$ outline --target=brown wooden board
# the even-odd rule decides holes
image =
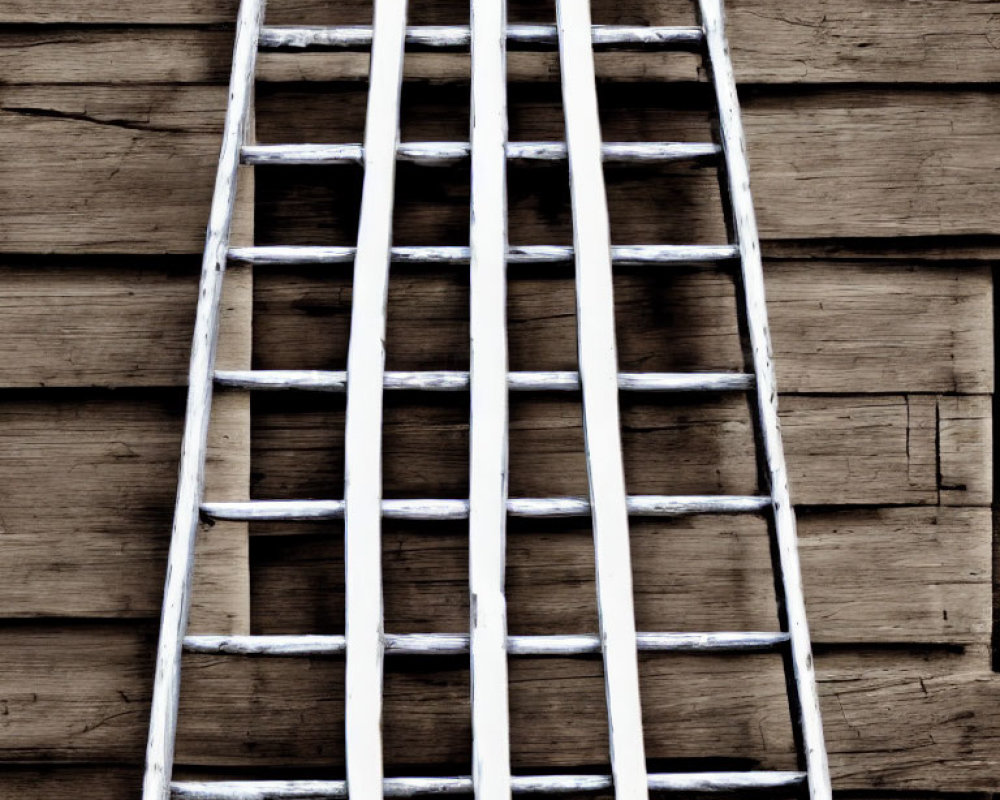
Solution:
[[[1000,769],[996,754],[998,681],[985,670],[985,654],[938,651],[857,650],[819,654],[817,659],[834,780],[836,787],[982,791],[994,784]],[[139,761],[143,747],[151,669],[151,630],[101,625],[70,628],[21,626],[0,630],[5,664],[0,676],[5,713],[0,718],[0,750],[6,759]],[[186,657],[178,758],[180,764],[331,766],[342,764],[342,660],[203,657]],[[792,766],[790,734],[781,672],[776,656],[700,657],[674,655],[641,659],[648,749],[653,759],[706,759],[732,767]],[[512,752],[518,771],[606,764],[606,724],[599,659],[515,659],[511,668]],[[411,769],[459,771],[468,761],[468,674],[465,659],[389,662],[386,675],[386,760],[390,774],[404,774]]]
[[[798,523],[812,634],[816,642],[890,642],[987,643],[990,635],[990,516],[987,509],[897,508],[802,512]],[[777,624],[766,527],[758,518],[706,516],[671,520],[633,520],[631,527],[637,627],[647,631],[770,630]],[[507,558],[508,625],[512,634],[547,634],[597,631],[592,534],[586,521],[549,522],[513,520],[508,525]],[[256,536],[251,543],[252,627],[258,633],[344,633],[342,524],[329,524],[307,536]],[[386,630],[393,633],[463,632],[468,629],[467,524],[386,522],[383,536]]]
[[[938,267],[900,262],[801,262],[769,262],[765,267],[779,388],[794,392],[992,391],[992,377],[991,308],[989,268],[984,266]],[[691,269],[621,268],[615,271],[619,358],[621,371],[683,371],[743,368],[738,338],[735,294],[731,271],[699,267]],[[350,268],[257,268],[254,343],[255,365],[262,369],[345,369],[351,298]],[[468,281],[466,269],[397,268],[390,281],[387,363],[390,369],[468,369]],[[508,304],[510,367],[515,370],[576,370],[575,292],[569,271],[517,266],[509,271]]]
[[[161,597],[180,444],[182,397],[176,391],[84,396],[62,392],[30,393],[0,401],[0,471],[3,475],[0,510],[4,547],[0,561],[9,578],[3,582],[0,616],[93,616],[102,617],[157,616]],[[246,535],[231,526],[213,538],[203,536],[198,551],[192,617],[194,629],[237,632],[246,627],[249,611]],[[248,469],[245,406],[239,397],[222,397],[217,405],[210,441],[207,492],[228,495],[246,491]]]
[[[939,501],[938,473],[939,449],[937,400],[932,396],[790,396],[782,398],[782,418],[794,500],[802,504],[935,504]],[[753,493],[756,487],[749,412],[741,397],[625,396],[622,403],[622,431],[628,489],[637,494],[702,493]],[[260,498],[338,497],[342,482],[343,403],[341,398],[261,395],[254,404],[252,493]],[[443,397],[388,396],[384,443],[384,484],[388,497],[464,497],[466,492],[468,409],[459,398]],[[579,398],[515,394],[511,406],[510,490],[513,496],[587,495]],[[964,494],[966,505],[989,505],[991,495],[981,476],[984,460],[955,459],[955,487],[962,486],[959,475],[971,470]],[[989,414],[982,403],[978,415]]]
[[[6,252],[199,252],[202,241],[225,101],[221,87],[139,86],[5,86],[0,93],[0,151],[19,155],[0,160],[0,208],[5,220],[0,246]],[[790,100],[784,93],[746,97],[746,123],[762,234],[767,238],[788,238],[997,234],[991,217],[980,212],[994,203],[995,180],[980,166],[989,156],[1000,114],[991,94],[969,91],[947,92],[830,89]],[[608,184],[614,238],[620,243],[717,241],[724,235],[712,171],[676,167],[651,170],[610,169]],[[356,169],[268,169],[259,178],[258,240],[303,243],[353,240],[356,221]],[[464,170],[401,169],[396,234],[399,243],[450,243],[467,237],[468,183]],[[293,135],[283,120],[300,119],[298,142],[309,138],[310,125],[327,139],[358,140],[364,88],[342,89],[335,93],[282,91],[259,99],[261,139]],[[518,168],[511,173],[511,238],[516,245],[569,240],[565,173]],[[649,107],[648,87],[605,94],[606,138],[703,138],[707,130],[707,111]],[[405,107],[404,137],[464,138],[467,126],[453,90],[422,89]],[[516,93],[511,135],[542,139],[561,136],[561,112],[551,86]],[[947,98],[947,117],[938,111]]]
[[[780,389],[799,392],[989,392],[992,388],[992,321],[990,271],[986,265],[923,265],[901,261],[875,262],[800,261],[768,263],[766,277]],[[140,258],[45,260],[12,258],[0,267],[0,383],[8,387],[171,386],[185,382],[197,291],[196,260],[188,258],[179,263]],[[622,371],[677,371],[742,368],[737,334],[734,291],[730,271],[698,267],[690,269],[621,268],[616,283],[619,358]],[[352,271],[348,267],[256,269],[254,355],[257,368],[345,368]],[[388,362],[393,369],[468,369],[468,270],[449,269],[395,268],[390,283]],[[508,306],[512,370],[576,369],[574,287],[568,269],[515,268],[511,272]],[[225,355],[246,311],[231,303],[223,311],[220,367],[236,369],[240,361]]]
[[[0,616],[151,616],[157,613],[175,484],[181,422],[181,397],[174,391],[86,394],[49,391],[10,395],[0,405],[0,503],[4,528],[3,566],[8,579],[0,584]],[[964,431],[983,425],[989,406],[979,397],[964,398],[960,417],[950,411],[954,398],[926,396],[789,397],[782,400],[794,499],[800,503],[937,504],[939,460],[949,484],[940,494],[948,504],[989,505],[988,451],[979,443],[979,461],[962,456]],[[624,403],[626,463],[631,492],[755,491],[748,411],[742,401],[684,397],[658,403],[646,401]],[[342,490],[342,398],[315,395],[286,398],[261,396],[254,402],[252,482],[254,497],[340,497]],[[453,398],[427,402],[392,394],[387,405],[386,452],[386,496],[465,497],[467,464],[467,410]],[[512,494],[525,495],[586,494],[578,397],[543,399],[516,395],[512,408]],[[209,466],[210,485],[218,499],[246,498],[245,409],[228,393],[221,394],[217,448]],[[246,608],[246,558],[233,552],[202,563],[215,578],[195,592],[195,607]],[[987,569],[975,542],[987,532],[986,522],[975,516],[968,518],[967,551],[950,563],[938,552],[927,566]],[[982,622],[962,623],[963,613],[957,612],[957,641],[977,634]],[[948,620],[928,622],[928,636],[952,635]],[[258,528],[260,534],[289,532],[269,524]],[[894,624],[874,625],[888,637]],[[886,521],[885,535],[895,542],[897,535]],[[915,619],[913,636],[924,637]],[[851,554],[830,552],[834,560]],[[205,546],[219,542],[206,535]],[[966,590],[978,593],[976,580]]]
[[[993,54],[997,34],[998,3],[969,0],[835,0],[804,0],[791,8],[763,0],[730,0],[727,4],[730,36],[738,81],[761,83],[860,83],[864,82],[969,83],[996,81],[1000,75]],[[229,49],[226,32],[178,29],[132,29],[120,34],[98,30],[14,32],[0,61],[0,70],[10,82],[223,80],[228,73]],[[0,12],[0,22],[160,25],[232,23],[236,17],[234,0],[206,3],[178,0],[150,5],[124,6],[105,0],[10,0]],[[693,17],[691,0],[602,0],[594,3],[594,21],[600,24],[692,24]],[[269,21],[278,24],[371,24],[371,5],[368,0],[334,3],[288,0],[269,4]],[[414,4],[410,16],[414,24],[467,24],[468,4],[451,0]],[[617,78],[654,74],[663,57],[629,55],[606,60],[607,69]],[[552,4],[522,0],[510,3],[512,21],[546,22],[554,19]],[[460,72],[446,58],[417,56],[419,74],[439,76]],[[550,74],[554,58],[532,58],[531,75]],[[686,61],[685,72],[694,74],[694,62]],[[343,64],[339,73],[357,68]]]

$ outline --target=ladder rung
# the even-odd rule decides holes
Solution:
[[[266,26],[261,29],[259,43],[260,48],[306,49],[310,48],[354,51],[370,49],[372,40],[372,28],[368,26]],[[592,30],[594,46],[600,48],[660,48],[669,47],[685,49],[695,48],[702,43],[704,36],[702,28],[694,26],[631,26],[593,25]],[[471,34],[468,26],[411,26],[406,31],[406,44],[413,47],[436,49],[469,49]],[[551,49],[558,45],[558,36],[555,24],[521,24],[507,26],[507,41],[510,49],[541,48]]]
[[[737,245],[721,245],[628,245],[612,247],[612,261],[616,266],[672,263],[677,264],[729,261],[740,257]],[[233,247],[228,254],[230,260],[261,265],[338,264],[354,263],[355,248],[350,246],[284,246]],[[392,258],[395,263],[416,264],[469,265],[470,248],[462,246],[415,246],[392,248]],[[574,262],[573,246],[545,245],[511,246],[508,252],[508,264],[568,264]]]
[[[276,800],[281,797],[302,800],[339,800],[347,797],[346,781],[340,780],[261,781],[172,782],[172,798],[179,800]],[[663,792],[718,792],[747,791],[796,787],[804,782],[806,773],[791,771],[740,771],[732,772],[652,773],[648,775],[649,790]],[[608,792],[613,788],[611,775],[572,775],[512,776],[511,791],[520,794],[551,794]],[[383,794],[387,797],[416,797],[428,795],[472,795],[473,789],[471,776],[458,777],[386,778],[383,782]]]
[[[260,390],[279,390],[292,389],[331,392],[345,392],[347,380],[345,371],[291,370],[253,370],[249,371],[216,371],[215,380],[218,385],[234,388]],[[648,392],[745,391],[753,388],[755,379],[752,374],[716,372],[712,373],[619,373],[619,388],[624,391]],[[469,371],[387,371],[384,375],[385,390],[468,391],[470,384]],[[579,373],[571,371],[547,372],[508,372],[508,383],[510,391],[579,391],[581,387]]]
[[[289,144],[247,145],[242,148],[242,160],[244,164],[261,165],[326,165],[363,164],[364,145],[353,143],[339,144]],[[608,163],[636,163],[667,162],[713,158],[721,154],[721,148],[713,143],[685,142],[618,142],[602,144],[602,159]],[[401,142],[396,157],[401,161],[433,166],[451,164],[469,159],[470,145],[466,142]],[[512,142],[507,144],[507,157],[512,160],[543,161],[566,161],[567,149],[565,142]]]
[[[203,503],[201,507],[202,515],[210,519],[231,521],[302,521],[344,518],[344,500],[253,500],[247,501]],[[715,513],[752,513],[764,511],[771,506],[771,498],[764,496],[709,495],[694,496],[637,495],[628,497],[628,511],[631,515],[652,517]],[[468,500],[458,499],[391,499],[382,501],[383,518],[439,521],[468,519]],[[590,503],[587,499],[575,497],[553,498],[520,498],[508,500],[507,509],[510,516],[529,518],[555,518],[585,516],[590,515]]]
[[[322,656],[343,654],[346,649],[345,637],[341,635],[237,635],[229,636],[193,635],[184,638],[184,649],[187,653],[287,656]],[[641,633],[636,634],[636,649],[648,652],[771,651],[788,643],[789,634],[780,632]],[[600,637],[595,634],[562,635],[507,636],[507,651],[511,656],[568,656],[600,653]],[[469,654],[469,634],[436,634],[385,634],[385,650],[386,654],[443,656]]]

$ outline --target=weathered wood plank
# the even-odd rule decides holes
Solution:
[[[5,219],[0,249],[12,252],[197,252],[201,247],[224,100],[220,87],[5,86],[0,101],[0,150],[22,155],[2,161],[0,207]],[[765,238],[859,237],[997,233],[991,218],[978,212],[996,202],[996,181],[979,166],[994,146],[1000,111],[988,93],[949,91],[947,119],[939,114],[941,95],[929,91],[830,90],[789,101],[785,94],[748,96],[745,108],[753,182]],[[719,241],[723,233],[712,172],[666,167],[608,170],[613,236],[618,243]],[[260,168],[260,196],[271,198],[259,208],[259,242],[342,243],[351,239],[356,225],[358,174],[349,168]],[[461,170],[401,169],[396,234],[399,244],[464,242],[467,232],[468,182]],[[262,140],[278,135],[302,142],[311,128],[324,137],[358,142],[364,93],[361,87],[331,95],[288,92],[258,99]],[[570,241],[566,175],[542,182],[536,168],[511,170],[511,240],[515,243],[564,243]],[[707,128],[707,112],[643,107],[648,94],[616,90],[603,98],[606,137],[702,138]],[[468,122],[450,89],[438,98],[428,89],[406,102],[404,138],[463,138]],[[512,100],[512,138],[560,138],[559,106],[544,86]],[[299,136],[287,127],[290,119],[302,120]],[[664,206],[679,212],[663,215]]]
[[[994,785],[1000,768],[996,755],[998,682],[987,672],[984,653],[953,654],[942,651],[860,651],[818,654],[818,665],[836,787],[982,791]],[[151,665],[152,633],[123,626],[100,625],[68,629],[17,626],[0,630],[5,662],[0,678],[5,713],[0,719],[0,752],[6,758],[88,759],[133,762],[141,757]],[[342,765],[342,659],[255,659],[199,656],[186,658],[179,764]],[[736,768],[791,765],[791,744],[781,671],[776,656],[659,656],[642,658],[642,676],[647,714],[647,746],[651,757],[703,758],[714,754]],[[516,659],[511,670],[512,753],[517,770],[603,763],[607,754],[600,659]],[[466,659],[391,663],[387,675],[386,747],[388,765],[453,765],[469,759],[468,671]],[[571,710],[575,724],[564,724]]]
[[[63,84],[206,83],[225,84],[228,80],[231,62],[233,34],[231,29],[176,27],[51,27],[49,22],[45,28],[9,28],[4,31],[5,46],[0,51],[0,72],[8,84]],[[119,5],[115,17],[104,22],[122,22],[130,9]],[[226,22],[232,24],[235,19],[235,6],[233,15]]]
[[[988,391],[992,384],[992,345],[983,331],[991,329],[990,273],[986,265],[936,268],[931,265],[800,261],[795,263],[770,262],[765,267],[780,388],[797,392]],[[685,371],[742,368],[732,281],[723,271],[624,269],[618,269],[615,288],[621,370]],[[346,271],[309,269],[258,269],[255,316],[255,364],[262,369],[343,369],[350,293]],[[467,369],[467,280],[460,270],[396,268],[391,284],[387,354],[389,369]],[[513,370],[576,369],[575,314],[571,277],[561,270],[512,269],[509,290],[510,363]]]
[[[727,4],[729,32],[738,81],[749,83],[987,83],[1000,77],[994,55],[998,3],[969,0],[874,0],[804,0],[791,11],[764,0],[732,0]],[[12,82],[118,82],[141,81],[223,81],[228,73],[229,32],[183,28],[137,28],[124,31],[74,29],[8,32],[0,70]],[[188,0],[174,0],[151,7],[130,7],[103,0],[80,3],[67,0],[11,0],[0,12],[0,22],[162,25],[233,23],[236,4],[230,0],[201,4]],[[598,24],[693,24],[689,0],[603,0],[594,3],[594,19]],[[268,18],[274,24],[371,24],[370,2],[354,0],[333,5],[319,2],[274,3]],[[598,59],[598,74],[647,79],[664,74],[696,76],[695,59],[629,54],[612,59]],[[467,57],[418,54],[413,58],[412,74],[441,79],[468,76]],[[415,24],[468,24],[468,9],[454,0],[423,3],[414,13]],[[517,54],[510,60],[515,75],[556,77],[554,55]],[[550,4],[512,3],[511,21],[546,22],[555,18]],[[353,55],[334,59],[337,69],[324,74],[362,77],[364,59]]]
[[[925,642],[986,644],[990,631],[990,521],[987,509],[899,509],[800,513],[801,548],[813,638],[818,642]],[[777,623],[765,526],[757,517],[711,517],[631,521],[637,627],[646,631],[772,630]],[[511,634],[596,631],[593,558],[589,527],[576,521],[542,523],[521,521],[511,526],[507,556],[507,592]],[[297,632],[343,634],[343,573],[341,525],[330,524],[314,537],[256,536],[252,542],[253,630],[270,634]],[[467,631],[467,546],[461,524],[429,525],[396,522],[386,528],[386,630],[392,633],[461,632]]]
[[[982,149],[989,147],[989,124],[1000,122],[1000,113],[989,95],[973,92],[950,93],[947,120],[935,112],[940,102],[934,92],[831,89],[790,100],[786,93],[747,95],[744,105],[752,178],[764,238],[899,236],[991,233],[975,210],[994,186],[987,173],[977,174],[973,165]],[[648,167],[642,170],[614,169],[607,172],[613,239],[620,243],[637,241],[716,242],[723,235],[711,170]],[[609,140],[658,138],[700,140],[707,135],[709,113],[698,94],[651,108],[648,87],[629,89],[616,85],[603,92],[604,136]],[[333,242],[351,206],[334,209],[330,219],[331,194],[321,173],[268,172],[267,186],[280,200],[262,209],[262,235]],[[337,125],[347,132],[356,124],[356,102],[346,90],[324,105],[310,95],[274,90],[262,98],[262,136],[271,141],[328,139]],[[460,242],[465,234],[459,209],[468,201],[459,173],[431,189],[414,178],[402,182],[398,222],[401,242],[424,243]],[[511,238],[514,243],[570,241],[566,177],[540,182],[538,170],[511,170]],[[457,88],[435,88],[411,92],[403,138],[460,138],[465,105]],[[511,138],[561,139],[562,125],[550,86],[521,87],[511,95]],[[326,217],[309,220],[309,205],[323,200]],[[297,114],[275,113],[295,101]],[[352,191],[339,184],[338,198]],[[676,210],[668,216],[660,212],[665,206]]]
[[[17,89],[5,87],[0,95],[0,153],[22,152],[24,157],[2,159],[0,205],[8,222],[0,239],[0,249],[22,252],[201,252],[225,107],[225,88],[185,90],[172,87],[65,87]]]
[[[990,526],[985,509],[852,511],[802,515],[803,554],[814,632],[818,641],[982,642],[989,632],[988,546]],[[758,522],[741,517],[632,522],[636,546],[638,624],[642,629],[767,629],[773,622],[773,601],[766,550]],[[129,529],[106,534],[88,527],[69,540],[65,526],[40,525],[17,527],[7,511],[7,576],[0,593],[0,609],[7,618],[43,615],[150,617],[158,614],[170,491],[163,479],[161,513],[147,522],[131,517]],[[594,627],[590,531],[575,526],[517,524],[508,553],[508,588],[513,633],[544,633]],[[342,632],[342,567],[338,526],[331,541],[259,538],[253,543],[253,630],[271,633],[295,631]],[[466,549],[460,531],[394,524],[387,531],[386,592],[387,628],[393,632],[458,631],[466,630]],[[217,623],[201,632],[222,632]],[[694,561],[693,553],[710,554]]]
[[[4,800],[75,800],[100,797],[106,800],[139,800],[142,777],[140,766],[84,765],[53,764],[44,766],[34,765],[4,765],[0,770],[0,797]]]
[[[801,504],[932,504],[938,501],[935,441],[935,398],[893,396],[829,397],[786,396],[781,403],[794,501]],[[748,412],[742,398],[627,397],[623,399],[622,418],[627,485],[630,493],[715,493],[752,494],[757,488]],[[254,418],[253,496],[271,499],[327,497],[342,477],[342,413],[333,399],[308,396],[282,398],[261,396]],[[388,400],[385,423],[385,497],[467,497],[467,404],[441,395],[417,401],[401,397]],[[515,396],[511,405],[511,496],[587,495],[579,401],[571,398]]]
[[[0,616],[17,617],[46,615],[146,617],[157,614],[180,438],[180,398],[173,392],[86,395],[50,391],[44,398],[35,393],[9,397],[0,406],[0,475],[4,544],[2,562],[8,579],[0,584]],[[938,499],[935,441],[954,441],[950,434],[936,435],[937,398],[892,396],[865,397],[784,397],[782,401],[794,497],[799,503],[936,504]],[[626,466],[631,492],[754,492],[754,477],[748,413],[738,398],[714,401],[686,398],[651,404],[647,396],[624,406]],[[312,396],[292,405],[261,397],[254,418],[253,490],[256,497],[329,497],[342,481],[342,418],[337,399]],[[386,412],[386,495],[400,497],[467,497],[467,407],[445,400],[417,405],[394,394]],[[512,497],[586,493],[578,401],[569,396],[549,402],[517,394],[512,405]],[[239,408],[219,422],[219,454],[208,466],[218,481],[217,499],[246,498],[245,411]],[[195,607],[231,609],[233,633],[245,615],[246,577],[235,551],[223,555],[195,594]],[[968,487],[945,489],[948,502],[988,505],[985,453],[976,460],[945,455],[943,478]],[[941,425],[982,427],[983,419],[965,410],[959,418],[945,408]],[[281,526],[270,525],[257,532],[281,533]],[[221,621],[200,632],[220,632]],[[223,392],[219,409],[232,398]],[[209,534],[203,544],[219,544]]]
[[[155,394],[82,396],[57,393],[43,398],[37,394],[7,399],[0,405],[2,494],[3,566],[10,578],[3,585],[0,616],[153,616],[158,615],[180,445],[181,397],[173,392]],[[196,625],[241,632],[248,623],[249,599],[245,536],[227,534],[202,541],[196,573],[192,615]],[[243,400],[234,405],[222,403],[214,420],[209,463],[210,489],[226,495],[247,490],[247,422]]]
[[[992,323],[990,270],[987,264],[936,265],[902,261],[843,262],[805,261],[766,263],[768,298],[780,388],[798,392],[989,392],[992,388]],[[47,260],[8,258],[0,267],[0,384],[7,386],[175,386],[184,381],[197,291],[194,263],[136,259]],[[724,271],[627,269],[617,269],[616,290],[619,353],[622,371],[687,371],[741,368],[732,284]],[[344,369],[350,293],[349,268],[256,268],[254,365],[263,369],[303,368]],[[461,269],[395,267],[390,282],[388,368],[403,370],[468,368],[468,280]],[[509,306],[511,368],[527,370],[576,370],[572,280],[567,271],[518,268],[511,272]],[[238,330],[238,305],[226,305],[223,314],[220,368],[237,369],[241,362],[225,357],[226,340]]]
[[[975,503],[988,503],[992,497],[993,486],[992,463],[992,398],[987,396],[945,396],[937,399],[940,463],[940,489],[942,505],[956,505],[956,499],[973,498]]]

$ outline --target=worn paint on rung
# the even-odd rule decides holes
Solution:
[[[261,655],[282,657],[342,655],[346,649],[345,637],[338,635],[308,635],[239,635],[217,636],[209,635],[187,636],[184,641],[184,652],[202,654]],[[636,635],[637,650],[648,652],[757,652],[773,651],[787,644],[789,638],[787,633],[753,632],[675,633],[665,632],[641,632]],[[569,656],[601,653],[601,638],[593,634],[529,635],[509,636],[500,644],[511,656]],[[417,655],[440,656],[470,654],[470,634],[427,634],[385,634],[385,651],[387,655]],[[509,792],[509,780],[503,783]]]
[[[372,28],[367,26],[268,26],[262,30],[261,47],[298,49],[317,48],[344,50],[366,50],[372,44]],[[651,48],[672,47],[684,48],[697,46],[703,39],[702,29],[692,26],[645,26],[595,25],[590,29],[594,47],[611,48]],[[410,46],[433,48],[460,49],[469,48],[473,34],[468,26],[415,26],[407,28],[405,43]],[[516,24],[505,27],[508,46],[554,47],[558,40],[556,26],[541,24]]]
[[[271,164],[298,165],[361,165],[364,159],[364,147],[360,144],[348,143],[344,144],[281,144],[245,146],[242,150],[242,161],[246,164],[264,165]],[[711,143],[683,142],[617,142],[602,144],[602,159],[608,163],[662,163],[678,161],[710,159],[720,154],[720,147]],[[397,149],[397,160],[430,166],[455,164],[470,158],[471,146],[468,142],[402,142]],[[509,160],[534,161],[563,161],[567,159],[566,144],[561,142],[510,142],[501,149]]]
[[[706,262],[731,261],[740,254],[736,245],[628,245],[610,247],[613,265],[635,265],[669,263],[686,264]],[[345,246],[261,246],[249,248],[233,248],[228,256],[234,260],[264,265],[303,264],[317,263],[324,264],[353,263],[356,248]],[[419,246],[392,248],[393,263],[416,264],[440,264],[463,265],[468,264],[470,256],[469,248],[460,246]],[[509,246],[507,264],[549,264],[572,263],[575,249],[570,246],[547,245]]]
[[[200,511],[210,519],[247,521],[301,521],[343,518],[345,505],[344,500],[253,500],[255,501],[204,503]],[[761,496],[714,495],[682,496],[634,495],[626,498],[627,513],[632,516],[659,517],[712,513],[759,513],[771,507],[770,498]],[[380,501],[383,518],[436,521],[468,519],[470,502],[460,499],[390,499]],[[552,498],[512,498],[507,500],[507,513],[512,516],[526,518],[565,518],[591,515],[591,504],[588,499],[576,497]]]

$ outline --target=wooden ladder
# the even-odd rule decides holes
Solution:
[[[558,25],[506,25],[505,0],[472,0],[470,27],[406,27],[406,0],[376,0],[372,27],[264,27],[264,0],[241,0],[223,141],[204,253],[179,480],[160,631],[143,796],[145,800],[249,798],[377,798],[474,793],[479,800],[503,800],[512,794],[613,791],[619,800],[642,800],[652,791],[725,791],[793,788],[816,800],[829,800],[831,791],[780,430],[761,262],[736,86],[724,32],[722,0],[699,0],[701,27],[592,26],[587,0],[557,0]],[[346,780],[172,782],[172,772],[182,653],[345,657]],[[775,651],[783,654],[800,770],[648,774],[644,751],[637,659],[638,652]],[[195,540],[200,518],[235,521],[345,519],[346,635],[186,636]],[[772,632],[635,632],[628,517],[760,512],[769,518],[780,630]],[[203,502],[207,431],[214,384],[245,389],[347,392],[344,500]],[[224,269],[232,261],[254,264],[355,264],[347,372],[214,370]],[[754,409],[762,494],[755,496],[627,496],[623,468],[618,405],[620,392],[746,392]],[[612,283],[614,265],[738,262],[736,281],[748,367],[744,373],[618,373]],[[610,775],[511,775],[507,657],[603,654],[609,729]],[[370,87],[363,145],[257,145],[247,142],[258,48],[371,50]],[[471,776],[384,778],[381,735],[383,658],[386,654],[471,655],[473,760]],[[717,102],[719,143],[601,142],[593,48],[689,49],[702,52]],[[594,531],[600,635],[507,636],[504,580],[507,515],[525,517],[590,516]],[[239,164],[363,164],[364,178],[357,247],[229,247]],[[470,634],[386,634],[382,626],[381,521],[388,518],[469,521]],[[719,167],[731,244],[611,246],[602,162],[643,162],[713,160]],[[382,500],[383,390],[470,392],[471,399],[469,499]],[[389,268],[392,263],[469,265],[471,280],[470,320],[471,360],[469,372],[386,372],[384,346]],[[582,391],[590,497],[509,498],[507,490],[508,391]],[[506,273],[508,264],[575,263],[580,372],[507,372]],[[471,49],[471,141],[399,143],[399,102],[406,46]],[[471,161],[470,247],[392,247],[392,224],[396,160],[429,164]],[[506,166],[512,160],[569,160],[574,233],[573,247],[507,245]],[[559,48],[567,142],[507,142],[506,48]]]

